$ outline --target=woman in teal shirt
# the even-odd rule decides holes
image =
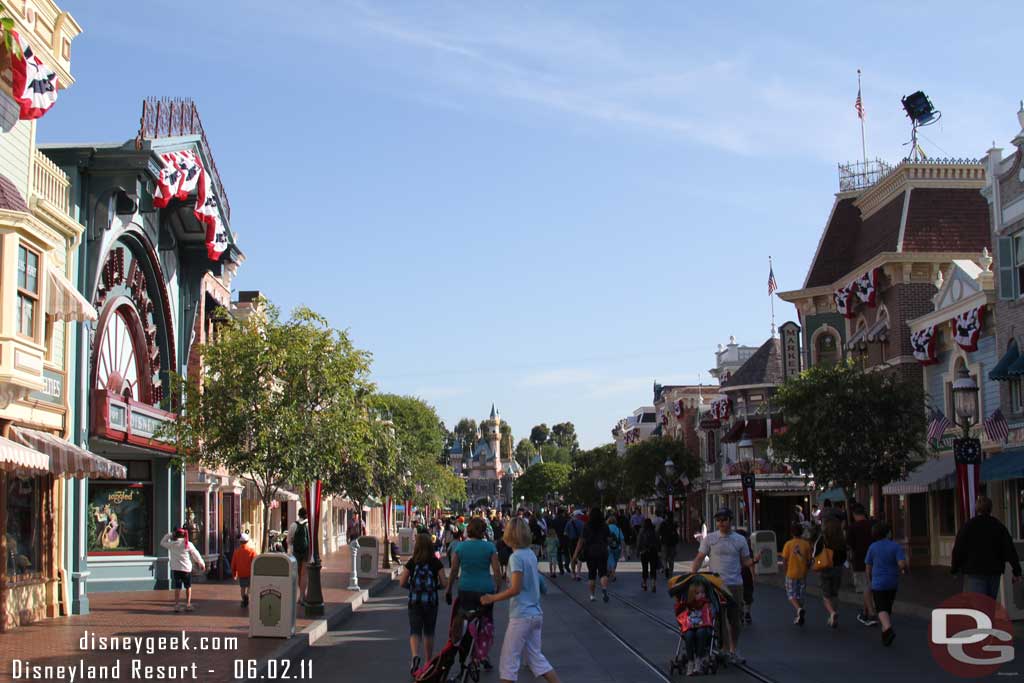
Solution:
[[[449,580],[446,597],[450,604],[454,584],[458,583],[458,612],[452,624],[452,635],[461,637],[465,619],[465,612],[473,610],[482,610],[485,619],[491,620],[493,608],[482,606],[480,599],[483,595],[497,592],[497,583],[500,572],[496,546],[485,538],[487,524],[481,517],[473,517],[467,526],[466,532],[468,539],[459,544],[454,552],[451,561],[451,576]],[[481,663],[484,669],[489,671],[492,667],[488,659],[484,658]]]

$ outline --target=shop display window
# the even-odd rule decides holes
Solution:
[[[16,581],[40,575],[42,571],[42,486],[40,477],[21,477],[9,474],[5,488],[6,498],[6,525],[5,534],[6,556],[6,574],[9,581]]]
[[[152,553],[151,506],[152,485],[138,483],[89,483],[88,535],[88,551],[90,555],[143,555]]]
[[[956,499],[954,491],[951,489],[936,492],[935,498],[937,505],[937,510],[939,522],[939,535],[944,536],[955,536],[957,531],[956,526]]]

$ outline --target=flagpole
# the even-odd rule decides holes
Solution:
[[[867,169],[867,162],[865,137],[864,117],[862,113],[859,113],[862,143],[862,155],[866,173]],[[858,94],[861,98],[861,109],[863,112],[863,103],[861,85],[861,70],[859,67],[857,71],[858,79]]]
[[[774,310],[774,292],[769,294],[770,301],[771,321],[771,334],[772,338],[776,337],[776,328]],[[769,258],[770,275],[771,273],[773,276],[773,271],[771,255]]]

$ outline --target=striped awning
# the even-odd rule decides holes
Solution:
[[[934,459],[929,459],[914,470],[903,480],[885,485],[882,490],[883,495],[903,495],[927,492],[938,482],[955,473],[955,464],[952,452],[947,452]]]
[[[127,475],[126,467],[76,446],[65,440],[51,434],[27,428],[14,426],[11,430],[12,437],[24,446],[38,451],[47,461],[47,469],[54,474],[78,478],[115,479],[125,479]]]
[[[95,321],[98,317],[96,310],[78,291],[76,287],[56,268],[50,267],[49,272],[49,293],[47,303],[47,314],[56,320],[73,321]]]
[[[866,342],[871,343],[882,342],[886,341],[888,337],[889,325],[888,317],[881,317],[869,328],[866,334]]]
[[[27,471],[33,473],[45,473],[50,471],[50,459],[48,455],[6,438],[0,436],[0,470],[11,471]]]

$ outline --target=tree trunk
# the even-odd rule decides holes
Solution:
[[[263,506],[263,518],[262,541],[261,547],[263,552],[268,552],[270,548],[269,539],[269,523],[271,512],[270,506],[272,495],[268,487],[262,498]]]

